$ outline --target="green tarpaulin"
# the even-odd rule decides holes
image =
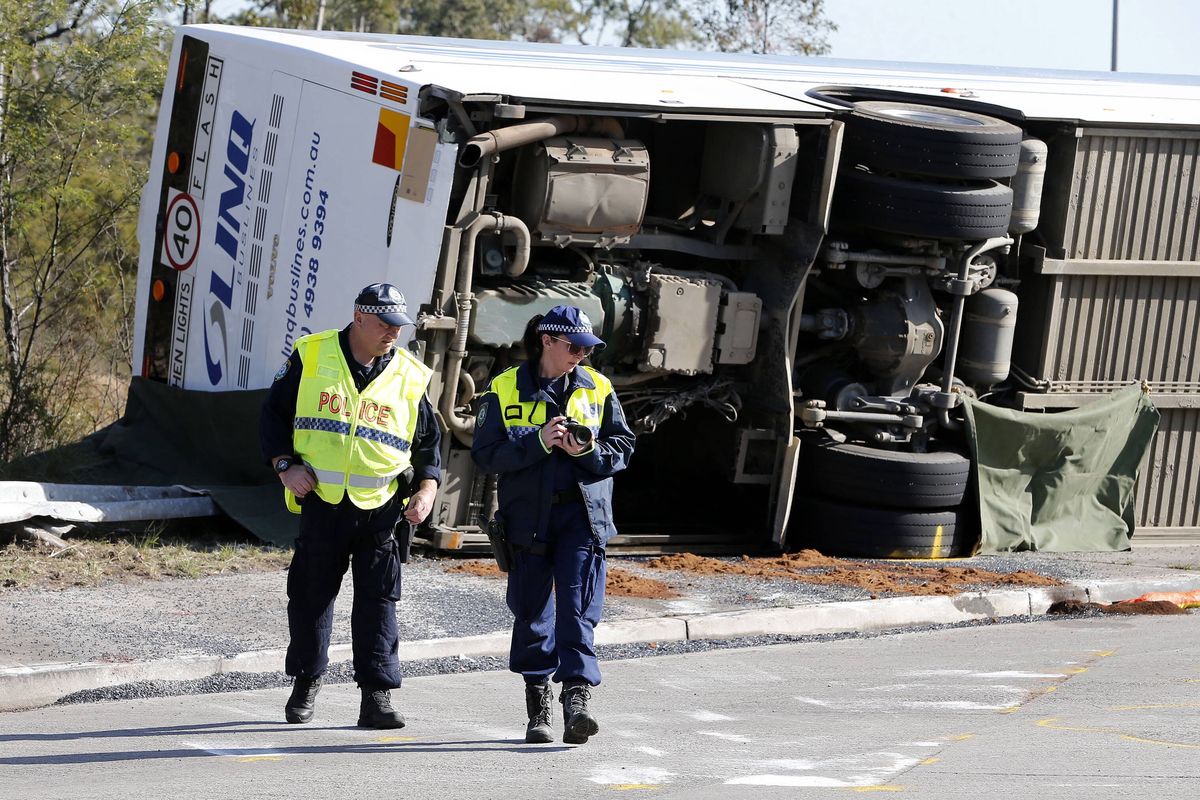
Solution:
[[[978,489],[983,552],[1027,550],[1066,551],[1128,550],[1133,529],[1133,496],[1138,470],[1157,429],[1159,415],[1142,386],[1132,385],[1104,399],[1077,409],[1051,414],[1014,411],[967,399],[965,409]]]

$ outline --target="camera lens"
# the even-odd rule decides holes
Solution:
[[[569,420],[566,424],[567,432],[581,445],[585,445],[591,442],[593,438],[593,433],[588,427],[574,420]]]

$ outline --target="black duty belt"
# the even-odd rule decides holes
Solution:
[[[579,490],[576,488],[567,490],[553,492],[551,501],[552,505],[556,505],[577,502],[582,502],[583,498]]]

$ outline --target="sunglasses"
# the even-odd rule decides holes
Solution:
[[[582,346],[574,344],[564,339],[557,337],[549,337],[556,341],[562,342],[568,345],[568,350],[571,355],[577,355],[590,356],[594,350],[594,346]]]

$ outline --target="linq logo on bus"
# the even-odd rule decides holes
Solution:
[[[225,313],[232,311],[234,286],[238,264],[238,249],[242,228],[248,216],[245,201],[255,121],[249,120],[235,109],[230,124],[217,219],[214,228],[214,242],[219,249],[211,271],[209,288],[205,304],[204,342],[207,373],[211,385],[218,386],[224,375],[224,366],[228,359],[228,325]],[[228,258],[220,258],[220,252]]]

